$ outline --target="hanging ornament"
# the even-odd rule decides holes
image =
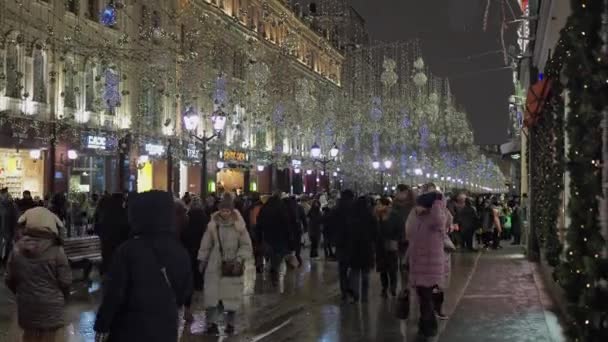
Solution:
[[[382,108],[382,101],[380,97],[373,97],[372,102],[372,107],[370,113],[370,117],[375,121],[379,121],[382,117],[383,113]]]
[[[417,87],[422,87],[427,84],[428,79],[424,72],[420,71],[415,74],[413,79],[414,83]]]
[[[100,16],[100,21],[103,25],[108,27],[112,27],[116,24],[117,18],[117,13],[116,8],[112,0],[103,10]]]
[[[109,113],[114,114],[116,107],[120,106],[121,102],[121,94],[119,91],[119,84],[120,80],[117,72],[111,68],[107,68],[104,74],[105,78],[105,85],[103,97],[107,109]]]
[[[411,127],[412,126],[412,122],[409,116],[409,113],[407,109],[402,109],[401,113],[402,117],[402,125],[401,123],[402,128],[406,129]]]
[[[414,68],[419,71],[423,70],[425,66],[424,60],[422,58],[418,58],[414,63]]]
[[[384,72],[381,75],[381,81],[387,90],[389,89],[397,83],[398,77],[395,71],[396,63],[393,59],[388,58],[383,61]]]

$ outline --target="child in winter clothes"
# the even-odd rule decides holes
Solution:
[[[58,224],[60,220],[52,212],[42,207],[37,207],[26,211],[18,222],[25,225],[23,236],[18,242],[8,263],[7,272],[5,280],[8,288],[17,296],[18,320],[20,327],[24,330],[23,341],[32,342],[44,342],[63,341],[65,334],[64,328],[67,323],[64,316],[66,303],[72,279],[70,267],[59,238]]]

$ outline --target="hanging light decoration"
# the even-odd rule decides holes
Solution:
[[[100,22],[105,26],[109,27],[113,27],[116,23],[117,19],[117,15],[116,6],[114,5],[114,1],[110,1],[110,3],[105,7],[101,13],[100,18]]]

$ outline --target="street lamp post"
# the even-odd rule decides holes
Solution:
[[[329,177],[327,171],[327,167],[330,163],[335,161],[340,152],[336,144],[333,145],[329,152],[330,158],[328,158],[325,156],[321,156],[321,148],[316,142],[311,148],[311,156],[314,162],[322,165],[323,177],[329,181]],[[326,190],[329,191],[329,184],[327,184]]]
[[[379,171],[380,177],[380,193],[384,195],[384,173],[392,168],[392,161],[387,159],[383,163],[383,165],[378,161],[373,161],[372,164],[373,169]],[[381,166],[383,166],[384,167],[382,169]]]
[[[217,110],[212,116],[213,129],[214,133],[210,136],[206,136],[206,131],[201,138],[196,133],[200,120],[200,119],[197,113],[193,111],[184,116],[184,124],[186,129],[190,134],[190,136],[202,145],[201,164],[201,176],[200,193],[202,198],[205,198],[207,194],[207,147],[208,143],[217,137],[219,137],[224,129],[226,121],[226,115],[221,110]]]

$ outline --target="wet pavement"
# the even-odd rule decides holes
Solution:
[[[417,306],[413,299],[410,320],[398,321],[393,314],[394,299],[381,299],[379,274],[371,273],[369,302],[365,304],[344,304],[340,302],[337,280],[337,263],[320,260],[306,261],[302,268],[295,270],[283,270],[280,288],[272,287],[268,278],[250,271],[246,274],[246,290],[243,299],[243,309],[237,314],[237,335],[230,337],[204,336],[203,303],[194,298],[195,322],[180,327],[181,342],[199,341],[278,342],[345,342],[370,341],[399,342],[416,341]],[[451,318],[440,323],[440,335],[431,341],[451,342],[470,341],[562,341],[556,316],[551,311],[551,304],[536,282],[534,265],[527,262],[516,247],[502,250],[478,253],[454,253],[450,287],[446,295],[445,311]],[[73,332],[71,342],[93,342],[94,335],[92,329],[95,318],[95,310],[101,296],[97,282],[89,286],[82,283],[76,285],[68,312]],[[0,285],[0,341],[12,342],[17,328],[14,318],[14,300],[4,285]]]

